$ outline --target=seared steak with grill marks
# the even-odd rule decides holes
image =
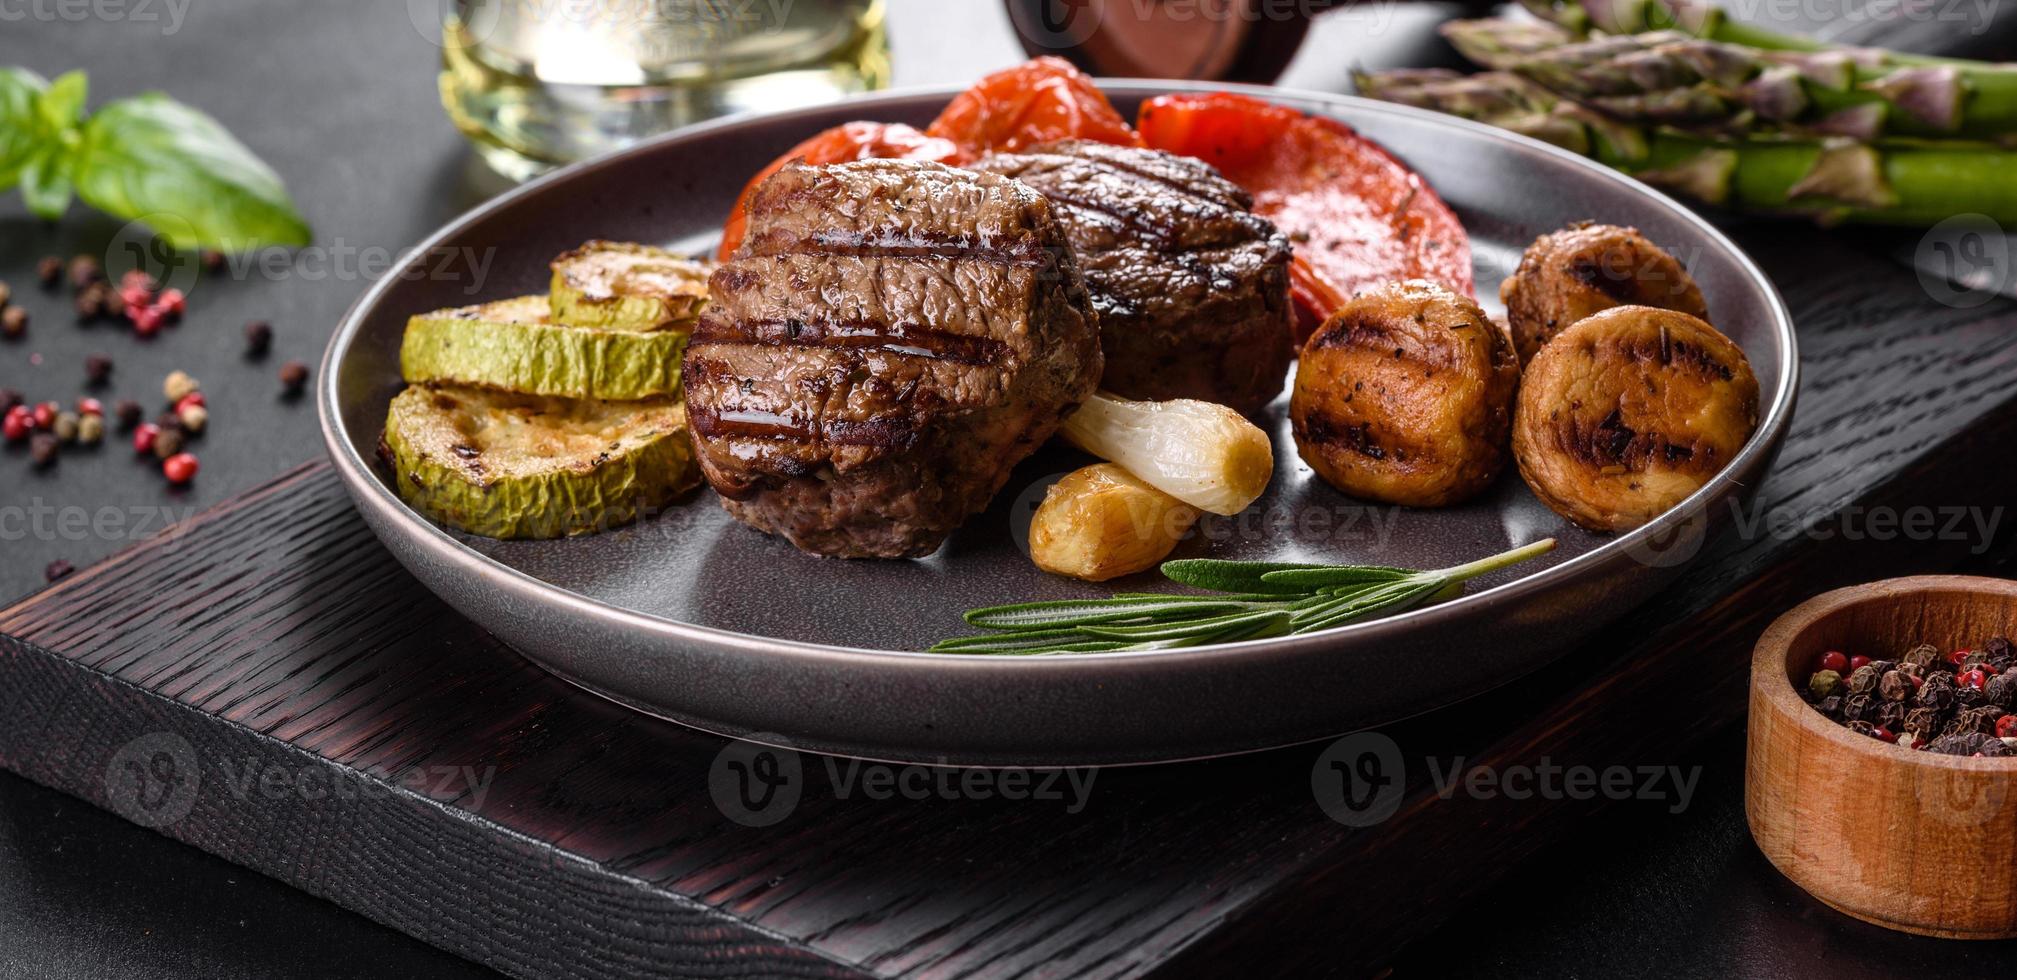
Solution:
[[[1031,453],[1096,387],[1102,364],[1095,316],[1063,229],[1043,196],[1006,178],[921,162],[872,160],[822,167],[788,166],[762,184],[748,206],[748,234],[735,256],[711,277],[711,301],[689,343],[683,364],[689,414],[702,471],[735,518],[817,554],[853,557],[913,557],[928,554],[998,491],[1013,465]]]
[[[1245,413],[1257,412],[1281,393],[1292,352],[1288,273],[1291,245],[1268,220],[1250,212],[1251,196],[1201,161],[1162,152],[1083,141],[1061,141],[1023,153],[985,158],[974,169],[1008,175],[1036,189],[1058,206],[1098,313],[1106,365],[1102,388],[1140,399],[1194,398],[1223,403]]]

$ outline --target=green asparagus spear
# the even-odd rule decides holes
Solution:
[[[1667,30],[1681,31],[1694,36],[1764,50],[1811,52],[1843,49],[1811,38],[1769,31],[1729,19],[1724,10],[1704,0],[1519,0],[1522,6],[1539,17],[1582,36],[1594,30],[1614,35]],[[1880,51],[1895,65],[1981,65],[1985,63]]]
[[[1771,51],[1703,39],[1675,31],[1600,36],[1587,40],[1552,24],[1495,19],[1450,22],[1442,31],[1466,57],[1488,68],[1514,71],[1563,96],[1632,121],[1703,129],[1734,135],[1779,130],[1871,140],[1883,136],[1957,136],[1984,140],[2017,137],[2017,67],[1887,66],[1878,56],[1843,50],[1808,52]]]
[[[1438,70],[1356,74],[1359,92],[1368,97],[1450,113],[1535,137],[1602,162],[1662,188],[1710,204],[1746,212],[1802,214],[1830,224],[1839,221],[1927,226],[1961,213],[1982,213],[2001,223],[2017,223],[2017,183],[2006,176],[2017,171],[2017,152],[1978,142],[1896,139],[1867,144],[1843,139],[1769,135],[1724,138],[1620,121],[1566,100],[1520,76],[1503,71],[1464,75]]]

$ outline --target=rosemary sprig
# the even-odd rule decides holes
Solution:
[[[1065,653],[1161,650],[1313,632],[1455,596],[1465,581],[1551,551],[1556,541],[1547,539],[1444,570],[1421,571],[1381,566],[1303,564],[1195,559],[1171,561],[1160,566],[1164,576],[1175,582],[1223,594],[1204,596],[1126,593],[1100,599],[1030,602],[974,609],[964,615],[966,623],[987,632],[943,640],[929,648],[933,652],[1019,656]]]

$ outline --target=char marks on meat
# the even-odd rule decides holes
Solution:
[[[1008,179],[921,162],[873,160],[822,167],[788,166],[765,182],[749,202],[749,233],[738,251],[711,279],[711,301],[687,348],[684,367],[689,413],[702,471],[735,518],[817,554],[853,557],[912,557],[928,554],[1000,489],[1012,466],[1038,447],[1095,388],[1102,366],[1096,318],[1065,233],[1046,198]]]
[[[1125,396],[1148,399],[1195,398],[1223,403],[1251,414],[1281,394],[1292,351],[1288,269],[1292,248],[1270,221],[1251,212],[1252,198],[1202,161],[1161,152],[1082,141],[1064,141],[979,161],[974,168],[1012,177],[1036,189],[1058,205],[1098,314],[1106,363],[1102,387]]]

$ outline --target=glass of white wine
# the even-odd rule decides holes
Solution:
[[[808,105],[888,85],[890,67],[882,0],[456,0],[443,6],[443,63],[439,89],[448,115],[495,170],[520,181],[549,168],[596,155],[692,122],[739,111]]]

